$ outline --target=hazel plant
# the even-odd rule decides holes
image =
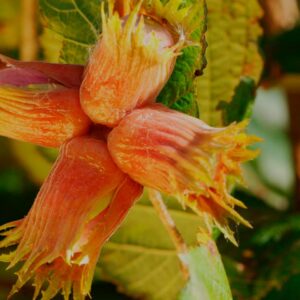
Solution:
[[[23,63],[0,55],[0,135],[40,145],[60,148],[60,152],[51,172],[42,186],[28,215],[20,220],[3,225],[0,229],[3,238],[0,243],[1,253],[0,260],[9,263],[9,267],[22,263],[17,275],[18,279],[9,296],[13,295],[27,282],[32,279],[35,287],[34,300],[42,290],[43,299],[48,300],[61,292],[66,300],[72,294],[74,299],[84,299],[89,294],[96,265],[103,245],[120,225],[130,209],[141,195],[145,186],[176,197],[183,205],[191,208],[205,220],[208,231],[217,226],[229,240],[236,244],[233,233],[229,226],[228,217],[249,227],[249,223],[235,211],[235,206],[244,207],[243,203],[231,196],[227,188],[228,184],[241,179],[240,163],[254,158],[258,153],[246,148],[258,139],[245,133],[246,123],[232,124],[225,128],[212,128],[200,120],[155,103],[156,98],[168,80],[183,47],[189,43],[189,37],[197,28],[197,16],[195,4],[181,7],[181,1],[171,0],[164,5],[158,0],[153,0],[138,3],[125,1],[108,4],[107,13],[102,6],[102,33],[90,56],[87,66],[51,64],[41,62]]]

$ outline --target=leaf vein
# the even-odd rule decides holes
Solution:
[[[152,270],[147,272],[145,276],[141,277],[140,279],[135,281],[134,283],[130,284],[131,288],[137,289],[138,285],[139,286],[153,276],[153,274],[158,274],[160,273],[156,273],[163,268],[169,263],[172,258],[168,257],[170,258],[167,259],[163,262],[158,262],[158,266],[152,268]]]
[[[147,253],[150,254],[159,255],[163,256],[176,255],[176,253],[175,249],[167,249],[155,248],[151,248],[144,246],[139,245],[135,245],[123,243],[114,242],[110,241],[105,245],[105,249],[106,248],[121,250],[126,251]]]
[[[163,297],[161,297],[161,296],[167,293],[170,287],[172,288],[170,289],[174,289],[171,287],[174,287],[174,282],[179,281],[177,280],[181,280],[182,276],[181,277],[181,272],[177,272],[175,276],[166,284],[165,284],[163,288],[158,291],[160,292],[155,295],[156,299],[167,299]]]
[[[44,0],[44,2],[48,7],[54,11],[58,12],[59,13],[66,13],[75,12],[77,11],[76,8],[70,9],[60,9],[52,5],[47,1],[49,0]]]
[[[127,272],[125,271],[131,268],[135,265],[141,261],[143,261],[145,258],[145,254],[141,254],[137,257],[136,257],[129,262],[124,265],[126,266],[124,266],[119,269],[113,274],[120,276],[121,274]]]
[[[80,15],[85,21],[89,26],[94,34],[94,35],[97,40],[98,36],[98,33],[96,28],[95,27],[90,21],[86,15],[79,7],[76,2],[76,0],[72,0],[72,2],[75,7]]]

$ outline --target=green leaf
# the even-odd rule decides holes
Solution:
[[[235,91],[235,93],[231,102],[221,101],[217,108],[221,110],[223,115],[222,118],[225,126],[235,121],[240,121],[251,116],[253,103],[255,98],[255,83],[253,79],[244,76],[241,80]]]
[[[96,277],[116,283],[123,292],[132,296],[152,300],[176,300],[180,291],[184,287],[185,283],[180,267],[179,261],[173,244],[165,229],[151,204],[147,199],[147,192],[144,196],[133,208],[121,227],[105,246],[100,257],[99,267],[96,273]],[[200,218],[190,211],[183,211],[181,207],[174,198],[165,198],[167,204],[170,212],[185,240],[190,245],[196,244],[196,235],[201,222]]]
[[[173,109],[188,114],[192,116],[198,117],[199,115],[198,107],[194,96],[191,92],[181,97],[169,107]]]
[[[52,34],[54,37],[61,42],[57,44],[55,51],[59,51],[59,61],[65,63],[70,63],[85,64],[88,58],[89,52],[91,48],[95,43],[99,36],[101,26],[100,9],[101,0],[84,1],[82,0],[65,0],[61,1],[53,0],[40,0],[40,6],[42,13],[44,27],[48,29],[48,39]]]
[[[53,62],[56,60],[65,63],[69,63],[86,64],[90,50],[95,43],[101,31],[100,4],[101,0],[84,1],[80,0],[66,0],[62,1],[50,0],[40,0],[40,5],[43,16],[44,24],[44,31],[41,40],[47,60]],[[190,46],[182,50],[182,54],[177,60],[174,70],[169,81],[158,97],[158,101],[172,108],[198,117],[198,109],[193,90],[193,82],[194,78],[202,73],[206,63],[205,56],[206,42],[204,36],[206,29],[206,5],[205,0],[198,0],[196,8],[199,9],[199,25],[197,30],[191,35],[191,42],[198,46]]]
[[[193,82],[196,77],[202,75],[203,70],[206,66],[205,51],[207,46],[205,37],[207,18],[207,13],[206,0],[197,0],[200,1],[199,10],[199,16],[198,18],[199,22],[198,29],[193,34],[191,38],[193,43],[197,43],[197,46],[190,46],[182,50],[182,54],[178,58],[172,74],[166,85],[158,97],[157,101],[162,103],[167,106],[185,113],[195,116],[199,116],[195,97],[193,91]]]
[[[56,63],[60,61],[59,56],[60,58],[60,53],[63,46],[63,37],[60,35],[47,28],[44,28],[42,35],[40,37],[40,43],[43,49],[43,51],[44,55],[48,62]]]
[[[201,119],[207,123],[214,126],[223,126],[226,120],[223,120],[223,114],[222,110],[218,110],[219,103],[223,101],[230,102],[233,98],[236,87],[240,84],[241,78],[247,77],[257,83],[262,69],[262,60],[259,54],[257,43],[262,31],[259,25],[259,20],[262,15],[262,11],[257,0],[207,0],[208,12],[207,21],[208,30],[206,36],[208,47],[206,52],[207,62],[207,66],[203,76],[197,77],[194,81],[194,88]]]
[[[231,300],[232,297],[229,285],[223,265],[216,245],[213,240],[208,240],[207,242],[199,247],[191,250],[186,258],[188,265],[189,263],[190,276],[190,280],[180,296],[179,300]]]
[[[225,0],[221,1],[207,0],[208,14],[206,19],[206,2],[201,0],[199,15],[199,28],[192,36],[192,42],[196,42],[199,46],[190,46],[182,50],[182,55],[178,58],[173,72],[170,79],[158,97],[158,101],[172,108],[198,117],[200,112],[201,119],[212,125],[222,126],[226,124],[226,114],[218,107],[221,102],[231,102],[242,77],[247,77],[254,82],[258,81],[262,67],[262,61],[258,51],[257,41],[262,32],[258,22],[262,12],[257,0]],[[62,1],[50,0],[39,0],[44,17],[44,23],[47,30],[42,40],[47,40],[43,44],[46,49],[47,58],[59,55],[59,61],[67,63],[76,63],[85,64],[90,50],[95,43],[101,31],[100,4],[101,0],[86,1],[80,0],[66,0]],[[209,45],[206,52],[208,60],[208,66],[204,71],[204,75],[200,77],[206,64],[204,53],[206,48],[206,43],[204,34],[206,30],[206,23],[208,23],[207,40]],[[57,45],[50,55],[49,47],[54,48],[51,44],[52,36]],[[254,93],[249,89],[249,95],[245,95],[247,102]],[[234,117],[242,118],[237,116],[230,116],[230,121]]]

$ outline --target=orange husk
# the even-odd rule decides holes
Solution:
[[[111,9],[107,17],[102,10],[102,35],[91,54],[85,73],[84,79],[81,86],[80,95],[81,104],[84,110],[93,122],[111,127],[116,126],[121,119],[135,108],[154,102],[157,96],[170,76],[178,53],[178,47],[175,43],[171,34],[167,29],[155,21],[144,17],[139,14],[140,7],[141,3],[134,8],[126,18],[121,18],[118,14]]]
[[[52,84],[41,85],[31,85],[24,87],[17,87],[10,85],[6,85],[0,86],[0,135],[48,147],[58,147],[67,140],[73,137],[87,133],[91,122],[81,109],[79,98],[79,90],[75,88],[66,88],[60,85]]]
[[[58,292],[62,292],[65,298],[68,299],[72,291],[74,299],[83,299],[89,294],[94,271],[102,245],[111,235],[126,215],[128,211],[142,191],[141,186],[130,179],[120,171],[111,159],[104,142],[90,137],[79,137],[68,142],[62,147],[59,158],[55,164],[51,173],[42,187],[29,214],[22,220],[5,225],[0,230],[4,238],[0,243],[2,249],[17,245],[16,249],[0,256],[0,260],[8,262],[10,268],[23,261],[23,265],[17,273],[18,279],[9,296],[15,294],[28,280],[33,279],[36,288],[34,298],[38,297],[41,289],[43,289],[43,300],[52,299]]]
[[[154,105],[147,108],[136,110],[120,122],[119,126],[113,129],[108,138],[108,148],[114,160],[120,169],[142,185],[153,188],[170,195],[176,196],[182,204],[192,208],[205,219],[210,231],[213,226],[217,226],[229,240],[236,244],[233,232],[229,227],[228,218],[250,227],[252,226],[235,210],[235,206],[245,207],[243,203],[231,196],[228,190],[231,183],[242,182],[241,163],[256,157],[259,152],[246,148],[250,144],[259,140],[257,137],[249,136],[244,132],[247,122],[235,123],[225,128],[214,128],[210,127],[200,120],[166,108],[160,105]]]

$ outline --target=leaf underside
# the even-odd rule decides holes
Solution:
[[[263,64],[259,51],[257,43],[262,31],[259,22],[262,15],[262,11],[257,0],[207,0],[208,13],[207,20],[208,29],[206,34],[206,38],[208,45],[206,52],[207,66],[204,71],[203,76],[197,77],[194,82],[194,88],[201,119],[212,126],[222,126],[226,124],[223,111],[219,107],[220,102],[230,102],[235,94],[235,91],[242,79],[246,77],[257,83],[260,77]],[[244,98],[240,97],[237,101],[244,102]],[[254,94],[252,89],[249,94]]]
[[[210,240],[198,247],[190,251],[187,257],[187,261],[189,262],[191,276],[190,277],[190,281],[180,295],[179,300],[232,300],[232,297],[229,285],[220,255],[214,241]]]

